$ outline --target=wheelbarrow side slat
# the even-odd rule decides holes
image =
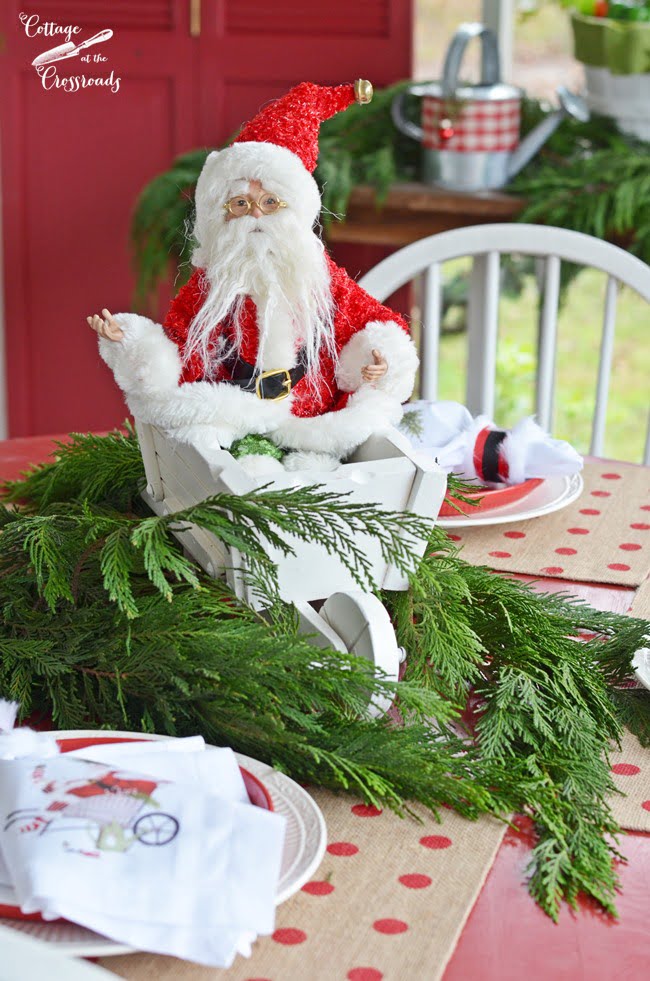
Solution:
[[[388,510],[411,512],[432,520],[437,516],[445,492],[446,478],[435,462],[419,456],[401,434],[394,430],[372,437],[359,447],[348,462],[331,473],[282,473],[272,480],[276,489],[319,483],[329,491],[347,494],[357,503],[374,503]],[[218,493],[243,494],[266,482],[261,479],[256,483],[227,451],[219,451],[208,461],[197,448],[170,438],[154,426],[139,426],[146,448],[143,454],[149,485],[144,497],[157,514],[171,513]],[[290,602],[311,601],[325,598],[337,591],[359,588],[338,556],[328,554],[323,547],[287,536],[297,555],[286,557],[269,546],[269,555],[277,564],[281,596]],[[239,597],[258,609],[263,606],[247,579],[247,561],[234,549],[226,550],[212,535],[200,529],[188,528],[177,536],[191,555],[213,576],[225,572],[229,583]],[[356,543],[370,561],[375,582],[391,589],[405,589],[407,584],[405,577],[387,565],[377,542],[369,536],[359,535]],[[413,543],[416,555],[422,555],[427,543],[423,540]],[[163,500],[156,499],[161,487]]]

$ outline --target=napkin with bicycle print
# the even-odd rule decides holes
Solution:
[[[248,954],[252,939],[274,931],[274,901],[280,867],[285,823],[282,817],[249,804],[233,752],[206,748],[202,739],[184,752],[175,743],[105,745],[45,759],[31,757],[0,761],[0,849],[22,913],[39,912],[46,919],[63,917],[132,947],[183,957],[210,966],[229,966],[237,952]]]

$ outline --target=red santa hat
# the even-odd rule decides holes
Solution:
[[[205,207],[214,207],[215,199],[224,199],[225,185],[231,184],[233,194],[238,192],[237,183],[256,179],[288,201],[312,224],[320,211],[320,195],[312,175],[318,158],[318,139],[320,124],[356,101],[361,104],[371,102],[372,86],[368,81],[358,80],[353,84],[334,86],[321,86],[308,82],[303,82],[264,108],[245,125],[231,146],[209,154],[197,184],[196,195],[197,214]]]

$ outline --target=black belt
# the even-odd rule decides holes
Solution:
[[[226,363],[224,366],[229,377],[224,380],[239,387],[245,391],[255,392],[258,398],[266,400],[279,401],[287,397],[295,386],[306,375],[305,352],[301,351],[297,365],[290,369],[276,369],[257,373],[254,365],[240,359]]]

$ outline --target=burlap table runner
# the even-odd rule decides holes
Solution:
[[[633,734],[626,730],[620,748],[611,754],[612,775],[615,785],[625,796],[615,795],[609,800],[614,818],[624,829],[650,832],[650,749],[642,747],[638,740]]]
[[[175,979],[202,981],[223,978],[232,981],[402,981],[406,978],[435,981],[441,976],[500,845],[506,826],[490,817],[472,823],[445,809],[439,825],[423,809],[417,808],[422,824],[355,803],[350,797],[315,789],[312,793],[325,815],[329,843],[327,853],[313,880],[278,909],[275,935],[258,940],[251,959],[238,958],[230,970],[210,969],[160,955],[136,954],[101,959],[102,966],[122,977],[135,981]]]
[[[496,570],[570,579],[576,581],[639,585],[650,572],[650,469],[616,462],[597,461],[587,463],[583,473],[585,488],[579,499],[571,505],[552,514],[524,521],[485,527],[448,529],[451,539],[463,545],[462,557],[473,564],[487,565]]]
[[[625,796],[617,795],[609,800],[615,818],[623,828],[650,832],[650,748],[643,748],[635,736],[626,731],[620,749],[611,754],[612,774],[617,787]],[[650,579],[645,581],[637,592],[630,611],[631,615],[650,620]],[[650,690],[644,695],[650,700]]]

